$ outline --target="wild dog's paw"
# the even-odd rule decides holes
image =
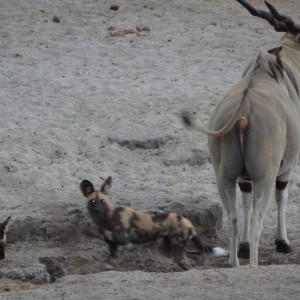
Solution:
[[[119,261],[120,260],[116,257],[112,257],[111,255],[109,255],[107,261],[108,264],[112,266],[114,266],[118,265]]]
[[[189,270],[193,268],[186,260],[182,260],[180,261],[175,261],[182,269],[186,271]]]
[[[116,269],[115,265],[109,263],[105,263],[103,267],[104,270],[109,271],[116,270]]]

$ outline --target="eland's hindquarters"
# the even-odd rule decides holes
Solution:
[[[233,267],[239,265],[237,254],[238,246],[238,217],[236,205],[236,182],[238,182],[242,193],[244,212],[244,230],[241,241],[241,245],[250,244],[250,264],[257,265],[258,261],[258,246],[263,224],[263,218],[266,212],[271,195],[272,188],[276,181],[276,198],[279,208],[279,225],[277,240],[283,240],[288,246],[284,219],[287,196],[285,191],[292,172],[297,162],[299,151],[299,138],[300,134],[298,116],[293,103],[279,83],[266,73],[266,67],[270,62],[274,64],[273,57],[269,54],[261,53],[254,64],[253,70],[230,90],[211,115],[209,129],[214,132],[225,125],[235,107],[243,105],[234,126],[226,135],[219,137],[209,135],[209,149],[216,177],[219,194],[228,216],[228,223],[230,234],[230,263]],[[283,84],[287,74],[283,73]]]

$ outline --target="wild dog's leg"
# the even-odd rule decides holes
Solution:
[[[183,270],[188,270],[192,268],[192,267],[188,261],[187,258],[185,254],[185,247],[182,248],[177,245],[176,247],[175,245],[176,251],[174,248],[174,259],[173,257],[174,262],[178,264]]]
[[[170,237],[169,238],[170,244],[168,241],[167,243],[169,247],[170,245],[171,251],[170,253],[173,257],[174,262],[178,264],[183,270],[188,270],[192,268],[192,267],[189,263],[185,254],[185,253],[187,242],[186,236],[185,238],[183,233],[182,235],[178,235]]]
[[[169,256],[170,256],[172,250],[172,246],[170,237],[168,236],[164,236],[161,240],[160,246],[160,250],[162,251],[164,255]]]
[[[104,230],[104,238],[109,247],[111,257],[116,257],[116,254],[118,249],[118,245],[126,245],[129,241],[128,235],[124,230],[120,229],[112,231],[106,230]]]
[[[112,258],[116,258],[117,255],[118,245],[117,243],[106,238],[105,237],[105,242],[108,244],[110,253],[110,257]]]
[[[250,222],[251,214],[253,210],[253,203],[252,186],[252,182],[250,181],[239,178],[238,180],[238,184],[241,191],[242,196],[243,218],[243,229],[240,241],[239,248],[238,257],[245,258],[249,259],[250,255],[249,231],[250,226]]]
[[[278,211],[278,216],[277,233],[275,242],[276,246],[276,251],[284,253],[288,253],[292,251],[289,241],[287,237],[286,227],[286,223],[285,219],[286,209],[288,198],[288,187],[287,189],[289,179],[290,177],[290,172],[287,173],[276,178],[276,188],[275,195]]]
[[[257,181],[253,181],[253,211],[251,216],[250,227],[250,265],[254,266],[258,266],[258,250],[259,242],[263,226],[263,219],[267,210],[268,205],[271,197],[271,192],[273,183],[275,180],[275,178],[270,180],[273,176],[266,174],[264,179],[261,178]]]
[[[123,228],[115,230],[112,232],[113,240],[116,242],[120,245],[127,245],[129,242],[129,238],[128,234]]]

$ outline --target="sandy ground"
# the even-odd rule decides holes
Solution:
[[[280,36],[267,23],[251,16],[234,0],[143,1],[41,0],[1,1],[0,20],[0,173],[0,218],[4,220],[8,215],[12,215],[11,228],[8,236],[7,257],[0,265],[4,267],[19,267],[41,262],[55,267],[57,277],[68,275],[93,273],[110,269],[106,262],[107,247],[99,238],[86,213],[85,202],[79,190],[81,179],[88,179],[100,186],[102,182],[101,177],[113,176],[112,199],[116,203],[144,208],[163,209],[174,203],[185,206],[206,202],[213,206],[220,203],[207,150],[207,138],[199,133],[189,132],[183,127],[178,117],[182,109],[193,111],[199,120],[205,124],[212,109],[224,93],[240,76],[243,69],[259,50],[273,48]],[[274,252],[277,211],[274,201],[270,205],[262,237],[259,261],[261,265],[284,264],[276,269],[258,268],[272,278],[272,270],[285,275],[282,283],[288,285],[290,274],[299,274],[300,241],[299,204],[300,170],[299,165],[292,178],[289,190],[290,198],[287,213],[288,232],[294,251],[286,255]],[[165,280],[173,282],[175,275],[179,281],[187,276],[202,278],[206,273],[200,269],[227,267],[227,258],[205,258],[192,272],[173,274],[167,272],[180,271],[177,266],[156,251],[155,245],[136,247],[122,256],[117,270],[127,272],[108,276],[125,277],[145,285],[155,285],[161,278],[150,274],[131,272],[136,270],[166,273]],[[269,1],[296,20],[300,5],[297,0],[283,1]],[[226,229],[218,229],[217,236],[207,236],[208,241],[228,247]],[[214,299],[221,293],[231,295],[228,291],[214,285],[214,294],[206,294],[207,298]],[[264,299],[268,299],[273,287],[266,278]],[[251,285],[255,286],[255,276],[249,268],[243,268],[245,274],[252,277]],[[165,289],[171,299],[176,281]],[[222,270],[237,279],[241,271]],[[187,298],[199,295],[199,290],[191,288]],[[110,10],[111,4],[119,4],[119,10]],[[233,288],[242,290],[245,286],[236,284]],[[139,281],[140,273],[148,280]],[[241,260],[242,266],[249,261]],[[55,23],[54,16],[60,19]],[[68,280],[62,282],[68,286]]]
[[[300,288],[299,283],[300,269],[294,265],[289,265],[285,266],[274,266],[254,268],[248,267],[241,267],[238,269],[210,269],[204,272],[203,271],[193,270],[182,273],[170,273],[166,274],[158,273],[148,273],[139,271],[131,272],[104,272],[96,274],[82,275],[74,275],[62,278],[55,283],[41,288],[31,285],[22,284],[23,291],[15,292],[13,286],[6,287],[10,291],[0,294],[1,299],[9,300],[46,299],[82,300],[85,294],[87,299],[113,299],[124,300],[129,299],[133,300],[148,299],[152,300],[165,299],[186,299],[190,300],[195,299],[243,299],[269,299],[282,300],[299,299]]]

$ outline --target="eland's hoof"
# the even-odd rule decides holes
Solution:
[[[275,241],[276,247],[276,251],[282,253],[288,253],[292,251],[292,249],[290,245],[284,240],[277,240]]]
[[[241,242],[239,246],[238,257],[240,258],[249,259],[250,257],[250,246],[249,242],[242,242],[242,244]]]

